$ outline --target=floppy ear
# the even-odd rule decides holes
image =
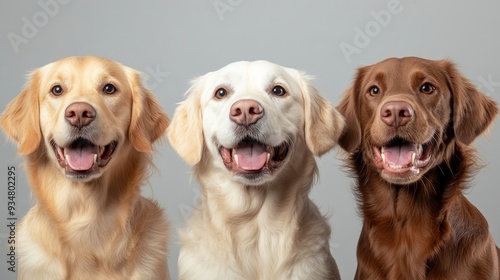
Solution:
[[[6,134],[18,144],[18,154],[25,155],[35,152],[41,141],[41,136],[39,112],[39,73],[37,71],[31,74],[30,81],[23,89],[19,95],[7,105],[6,109],[0,117],[0,125],[5,130]]]
[[[193,84],[186,94],[186,99],[177,107],[171,124],[167,131],[167,135],[171,145],[175,149],[182,159],[191,165],[195,165],[201,160],[204,142],[203,138],[202,121],[202,116],[200,98],[202,88],[200,79],[193,81]]]
[[[311,79],[305,75],[301,73],[301,79],[300,83],[304,99],[305,123],[305,138],[307,146],[315,156],[320,156],[327,152],[335,146],[341,134],[345,124],[344,119],[331,103],[321,96],[316,88],[311,83]]]
[[[152,144],[164,133],[170,122],[169,118],[163,110],[152,93],[142,85],[139,74],[134,71],[130,80],[132,88],[132,112],[129,130],[129,138],[135,149],[141,152],[152,152]]]
[[[342,134],[339,140],[339,144],[342,148],[348,152],[352,152],[360,146],[362,136],[360,123],[357,114],[357,110],[355,90],[355,86],[353,85],[343,93],[343,97],[339,104],[336,108],[344,117],[346,121],[346,125]]]
[[[489,126],[498,113],[498,109],[496,103],[490,98],[484,94],[478,91],[476,87],[469,82],[464,76],[460,74],[455,65],[449,61],[445,61],[447,71],[450,81],[450,86],[452,91],[453,115],[453,129],[457,140],[467,145],[473,142],[475,138],[485,131]]]

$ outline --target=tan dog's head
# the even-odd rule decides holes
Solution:
[[[272,180],[277,173],[287,165],[295,149],[309,149],[312,154],[321,155],[333,147],[341,133],[344,123],[343,119],[333,106],[324,99],[311,84],[309,78],[299,71],[263,61],[235,62],[219,70],[207,74],[197,79],[187,93],[187,99],[178,106],[167,134],[171,144],[185,161],[192,165],[208,160],[213,161],[215,166],[230,173],[236,181],[249,185],[258,185]],[[303,148],[299,143],[305,143]]]
[[[169,123],[167,115],[160,108],[152,94],[142,86],[139,74],[134,70],[104,58],[90,57],[69,57],[46,65],[33,72],[28,83],[22,91],[8,106],[0,118],[0,124],[6,132],[18,145],[20,155],[32,154],[38,149],[44,149],[50,160],[71,179],[86,181],[96,178],[113,162],[112,158],[124,153],[131,146],[140,152],[151,152],[153,142],[162,135]]]
[[[375,167],[386,181],[397,184],[408,184],[416,181],[431,168],[449,159],[450,149],[452,141],[456,141],[467,146],[490,125],[498,111],[495,103],[489,98],[481,93],[462,76],[451,62],[445,60],[435,61],[412,57],[399,59],[393,58],[359,69],[353,86],[348,90],[337,108],[346,118],[349,125],[340,140],[340,145],[349,152],[359,148],[371,165]]]

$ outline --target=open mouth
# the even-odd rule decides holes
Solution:
[[[410,172],[417,175],[423,167],[424,168],[429,162],[431,157],[431,146],[429,143],[425,144],[413,143],[400,138],[394,138],[387,144],[381,147],[373,146],[374,159],[376,167],[392,174],[402,174]]]
[[[65,168],[66,174],[75,175],[91,175],[99,172],[99,168],[107,165],[111,159],[111,157],[117,145],[115,140],[104,146],[99,146],[84,138],[78,138],[67,146],[63,147],[58,146],[52,139],[51,143],[53,148],[58,162],[61,167]]]
[[[274,147],[264,144],[252,138],[248,137],[244,139],[234,147],[230,148],[220,147],[220,154],[227,169],[235,173],[244,174],[252,174],[264,171],[267,171],[271,173],[279,167],[285,161],[289,149],[288,144],[285,142],[278,146]]]

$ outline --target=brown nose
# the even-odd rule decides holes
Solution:
[[[260,104],[256,101],[251,99],[244,99],[236,102],[231,106],[230,113],[230,119],[236,123],[242,125],[248,126],[257,122],[264,115],[264,111]]]
[[[398,127],[406,125],[412,118],[414,114],[414,111],[410,104],[400,101],[391,101],[384,104],[381,109],[380,114],[382,121],[389,126]]]
[[[87,103],[81,102],[76,102],[69,105],[66,109],[65,114],[65,118],[71,125],[76,127],[81,128],[91,123],[95,118],[96,114],[95,110],[92,106]]]

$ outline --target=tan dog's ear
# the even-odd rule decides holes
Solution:
[[[16,98],[9,103],[0,118],[0,124],[8,136],[14,140],[18,145],[18,153],[22,155],[26,155],[34,152],[40,144],[42,136],[41,137],[39,111],[39,73],[37,71],[31,74],[30,81]]]
[[[144,87],[140,80],[140,76],[137,72],[133,71],[130,81],[132,89],[132,112],[129,130],[129,139],[136,150],[147,153],[152,152],[153,148],[152,147],[153,142],[163,135],[171,120],[163,110],[152,93]]]
[[[339,140],[339,144],[342,148],[348,152],[352,152],[360,146],[362,136],[360,123],[357,114],[357,109],[355,91],[355,86],[353,85],[347,90],[343,93],[343,97],[339,104],[336,108],[344,117],[347,123],[341,136]]]
[[[186,93],[187,98],[177,107],[171,124],[167,131],[167,135],[171,145],[175,149],[182,159],[191,165],[195,165],[200,162],[202,155],[204,142],[203,138],[202,117],[200,98],[202,87],[199,79],[193,82],[193,86]]]
[[[341,134],[345,124],[344,119],[331,103],[321,96],[316,88],[311,83],[310,78],[303,74],[301,74],[302,78],[300,83],[304,99],[305,121],[305,138],[307,146],[315,156],[320,156],[327,152],[335,146]]]
[[[453,111],[453,127],[455,135],[458,141],[467,145],[473,142],[475,138],[485,131],[498,113],[498,109],[496,103],[490,98],[484,94],[478,91],[476,87],[469,82],[464,76],[460,74],[454,64],[448,61],[444,61],[447,74],[450,80],[449,81],[452,93]]]

